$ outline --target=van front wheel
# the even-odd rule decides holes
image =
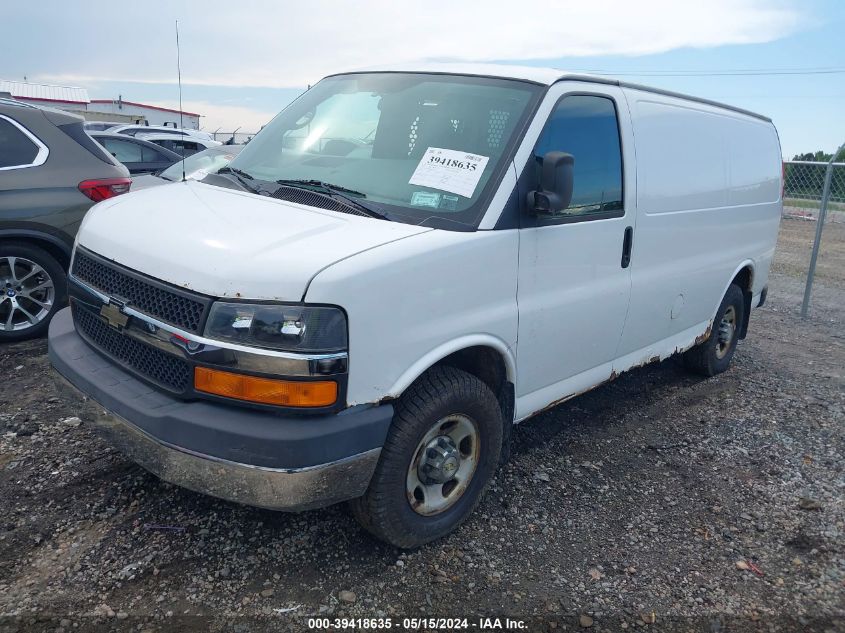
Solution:
[[[353,514],[362,526],[379,539],[401,548],[415,548],[450,533],[470,515],[477,505],[498,464],[502,442],[503,420],[497,399],[488,386],[473,375],[453,367],[436,367],[424,374],[397,402],[395,416],[370,485],[364,496],[351,502]]]
[[[705,376],[711,377],[727,370],[734,354],[740,333],[743,327],[743,321],[745,313],[743,292],[739,286],[732,283],[729,287],[716,315],[709,337],[705,341],[684,353],[684,363],[688,369]]]

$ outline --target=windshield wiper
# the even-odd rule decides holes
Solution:
[[[249,180],[256,180],[253,176],[242,170],[228,166],[226,166],[217,171],[218,174],[231,173],[244,188],[253,193],[258,193],[258,189],[246,181]]]
[[[315,189],[328,191],[333,193],[338,192],[348,194],[359,197],[366,197],[365,193],[346,188],[339,185],[334,185],[323,181],[312,179],[282,179],[276,181],[279,185],[298,186],[307,186]]]
[[[365,198],[366,194],[351,189],[317,180],[311,179],[282,179],[276,181],[277,184],[302,189],[340,198],[354,207],[362,211],[368,216],[379,219],[390,220],[386,215],[357,198]]]

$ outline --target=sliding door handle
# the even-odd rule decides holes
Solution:
[[[626,268],[630,265],[633,236],[633,227],[627,226],[624,232],[622,252],[621,263],[621,268]]]

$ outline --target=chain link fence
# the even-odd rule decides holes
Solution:
[[[809,258],[805,291],[801,311],[803,317],[807,316],[814,279],[819,261],[819,255],[822,250],[822,236],[826,226],[836,225],[835,230],[838,236],[841,232],[845,223],[845,163],[800,161],[785,161],[784,166],[784,199],[783,214],[786,218],[810,221],[815,222],[815,236]]]
[[[798,161],[786,161],[784,165],[784,216],[815,220],[818,216],[824,192],[825,182],[828,170],[830,168],[831,178],[827,207],[826,222],[845,223],[845,163],[837,163]]]

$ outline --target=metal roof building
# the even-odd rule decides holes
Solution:
[[[16,100],[38,106],[46,106],[71,111],[81,115],[88,120],[101,120],[119,123],[145,123],[151,125],[172,125],[177,126],[181,123],[187,128],[200,129],[200,114],[191,112],[180,111],[175,109],[123,100],[121,96],[117,99],[90,99],[86,88],[0,79],[0,95],[7,93]]]
[[[185,128],[199,129],[201,115],[197,113],[182,111],[180,116],[180,111],[177,109],[128,101],[118,97],[118,99],[92,99],[87,108],[88,112],[95,112],[105,115],[113,115],[130,116],[143,119],[150,125],[169,125],[180,126],[180,121]]]
[[[90,101],[87,90],[80,87],[40,84],[0,79],[0,93],[7,92],[17,99],[27,101],[39,101],[56,104],[73,104],[85,107]]]

